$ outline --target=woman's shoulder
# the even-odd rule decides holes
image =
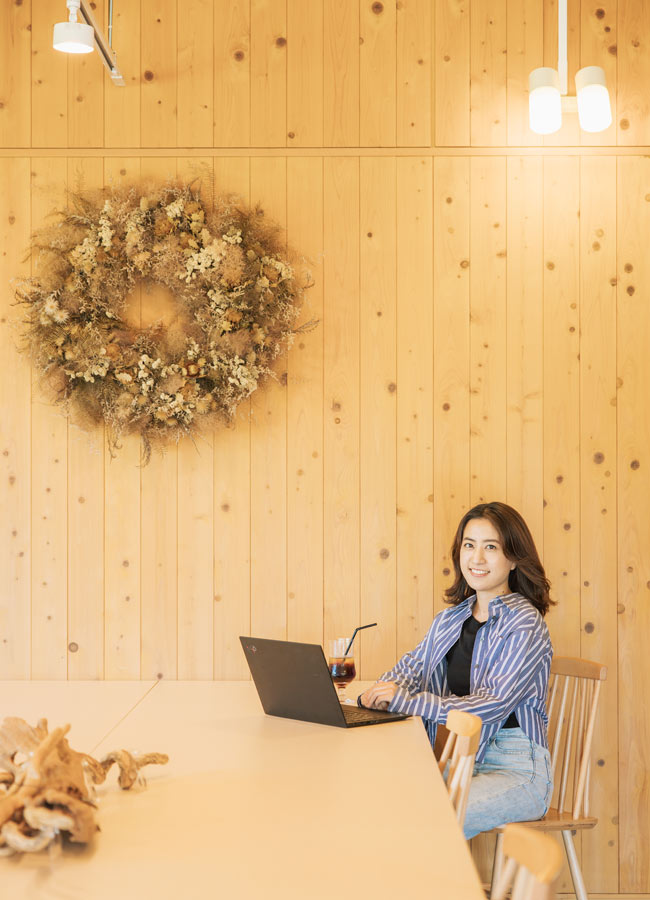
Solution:
[[[504,598],[504,602],[507,607],[509,613],[508,618],[508,625],[518,628],[537,631],[548,636],[548,629],[543,617],[539,611],[530,600],[520,594],[516,593]]]

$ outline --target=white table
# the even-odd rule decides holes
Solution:
[[[48,715],[51,727],[71,720],[70,745],[97,755],[120,747],[169,753],[168,766],[147,768],[147,790],[122,793],[112,775],[100,789],[99,834],[91,848],[68,850],[52,862],[45,854],[0,859],[3,897],[99,900],[226,898],[230,900],[396,900],[401,897],[483,900],[479,879],[451,807],[419,719],[348,730],[263,716],[252,682],[162,682],[154,685],[142,683],[0,682],[0,714],[22,714],[34,722],[39,715]],[[107,735],[93,748],[79,741],[81,733]],[[68,716],[60,717],[74,694],[76,709]],[[123,707],[114,701],[123,690]],[[12,694],[11,711],[4,699]]]

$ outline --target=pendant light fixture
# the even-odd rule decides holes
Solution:
[[[69,21],[55,24],[53,32],[53,48],[62,52],[75,54],[90,53],[96,48],[115,85],[124,86],[125,82],[117,64],[116,56],[112,49],[112,26],[113,0],[109,4],[109,22],[108,31],[109,37],[108,42],[92,13],[88,0],[66,0],[66,5],[69,12]],[[78,22],[78,17],[83,20]]]
[[[94,33],[91,26],[78,21],[78,15],[80,7],[80,0],[67,0],[67,7],[69,11],[69,21],[55,24],[53,35],[53,48],[66,53],[80,54],[91,53],[94,49]]]
[[[610,102],[604,70],[598,66],[588,66],[581,69],[575,75],[577,96],[568,96],[567,25],[567,0],[558,0],[558,69],[543,67],[533,70],[529,76],[529,120],[531,131],[543,135],[557,132],[562,126],[562,112],[578,112],[580,127],[586,132],[599,132],[608,128],[612,121]]]

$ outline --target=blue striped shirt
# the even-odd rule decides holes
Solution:
[[[459,637],[463,623],[471,614],[475,595],[456,606],[448,607],[436,616],[426,636],[414,650],[404,655],[391,670],[383,674],[379,680],[395,682],[399,687],[388,707],[389,711],[421,716],[433,747],[438,723],[444,724],[450,711],[456,709],[476,714],[482,719],[483,725],[476,761],[482,761],[488,743],[504,724],[511,712],[516,714],[520,727],[531,740],[548,748],[546,704],[552,649],[549,633],[541,615],[531,603],[517,592],[490,600],[488,619],[478,633],[473,652],[469,695],[460,697],[451,694],[448,687],[446,654]]]

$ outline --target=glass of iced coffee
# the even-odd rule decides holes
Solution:
[[[346,690],[347,686],[356,676],[356,672],[354,656],[351,649],[346,652],[349,642],[349,638],[338,638],[328,641],[328,666],[333,681],[338,691],[340,703],[346,702]]]

